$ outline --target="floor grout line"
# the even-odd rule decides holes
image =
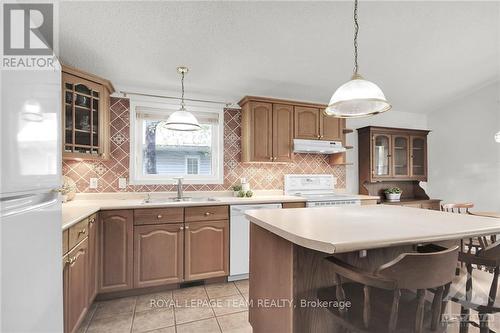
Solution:
[[[132,333],[133,328],[134,324],[135,317],[136,311],[137,301],[138,297],[136,295],[135,297],[133,311],[132,316],[132,320],[130,329],[130,333]]]
[[[218,320],[214,309],[210,303],[211,299],[210,299],[207,291],[205,286],[204,285],[204,289],[209,301],[209,305],[212,311],[217,324],[219,328],[219,331],[222,333],[222,329]]]

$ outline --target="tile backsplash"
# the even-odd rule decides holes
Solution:
[[[284,174],[309,174],[324,173],[333,174],[337,179],[337,188],[346,188],[346,173],[345,166],[329,166],[327,155],[311,154],[296,154],[294,162],[285,164],[253,163],[241,163],[241,110],[225,109],[224,114],[224,184],[198,184],[185,186],[185,191],[227,191],[244,176],[249,181],[252,189],[259,190],[276,190],[283,189]],[[110,159],[106,161],[75,161],[67,160],[63,161],[63,174],[74,180],[77,186],[77,191],[86,193],[97,192],[136,192],[175,191],[175,185],[129,185],[124,189],[118,189],[118,178],[129,178],[129,153],[130,149],[129,130],[129,100],[125,98],[111,98],[110,117]],[[89,188],[90,178],[98,178],[98,189]]]

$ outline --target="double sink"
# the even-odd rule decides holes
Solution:
[[[165,198],[153,198],[147,197],[149,198],[144,199],[142,203],[142,204],[157,203],[161,203],[182,202],[214,202],[219,201],[218,199],[211,197],[183,197],[179,198],[175,197]]]

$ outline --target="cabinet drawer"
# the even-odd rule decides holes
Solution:
[[[183,208],[177,208],[146,209],[138,209],[134,210],[134,225],[162,224],[165,223],[176,223],[183,222]]]
[[[403,204],[400,206],[415,208],[422,208],[422,204],[420,203],[406,203],[408,204]]]
[[[85,238],[87,237],[88,231],[88,218],[87,218],[70,227],[69,232],[69,250],[70,250],[81,241]]]
[[[227,220],[229,217],[228,206],[204,206],[200,207],[189,207],[185,209],[185,221],[188,222],[199,221],[222,220]]]
[[[62,252],[64,256],[69,250],[69,229],[67,229],[63,231],[62,238]]]
[[[434,210],[440,210],[440,203],[438,202],[431,202],[427,203],[422,203],[421,208],[425,209]]]

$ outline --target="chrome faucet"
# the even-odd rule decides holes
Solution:
[[[177,179],[177,195],[176,200],[181,201],[183,200],[183,182],[182,184],[183,177],[177,177],[173,179]]]

